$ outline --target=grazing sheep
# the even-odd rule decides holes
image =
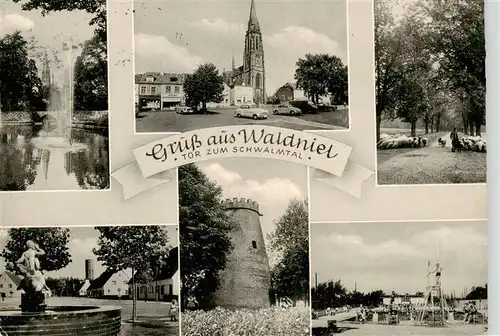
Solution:
[[[377,143],[377,149],[385,149],[408,148],[418,148],[424,146],[426,141],[421,137],[409,137],[405,135],[401,135],[397,134],[392,136],[385,134],[381,134],[380,139]]]
[[[462,144],[463,149],[473,151],[486,153],[487,152],[486,145],[486,140],[485,140],[478,136],[465,136],[460,139],[460,143]]]
[[[441,147],[445,147],[446,145],[446,139],[442,139],[441,137],[439,138],[438,139],[438,143]]]
[[[428,141],[428,139],[426,138],[422,138],[422,146],[425,147]]]

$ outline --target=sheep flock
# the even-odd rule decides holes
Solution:
[[[460,139],[460,143],[463,149],[478,152],[480,152],[487,153],[486,140],[482,138],[479,136],[467,136]]]
[[[381,134],[380,139],[377,144],[377,148],[383,150],[387,149],[408,148],[418,148],[430,145],[428,139],[420,136],[414,137],[409,137],[405,135],[397,134],[393,135],[385,134]],[[463,150],[467,150],[486,153],[486,140],[478,136],[464,136],[459,140]],[[439,147],[445,147],[448,139],[451,146],[451,142],[448,138],[439,138]]]
[[[396,134],[397,135],[380,134],[380,139],[377,144],[377,149],[385,149],[408,148],[414,148],[425,147],[428,142],[428,138],[418,137],[409,137],[404,135]]]

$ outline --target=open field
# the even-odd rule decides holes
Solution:
[[[456,152],[451,152],[451,142],[449,139],[450,132],[440,132],[424,135],[430,141],[426,147],[418,148],[405,148],[381,150],[377,150],[377,176],[378,184],[383,185],[433,184],[486,183],[486,153],[482,153],[470,151]],[[409,130],[393,129],[382,129],[380,133],[409,135]],[[439,137],[446,139],[448,144],[443,148],[436,143]],[[417,129],[417,135],[424,134]],[[481,135],[486,140],[486,134]],[[459,138],[463,135],[459,133]]]

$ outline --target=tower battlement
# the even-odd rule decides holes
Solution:
[[[261,215],[259,210],[259,206],[258,202],[255,201],[250,199],[243,198],[239,198],[235,197],[236,198],[227,198],[224,202],[223,200],[223,205],[226,210],[231,209],[246,209],[254,211]]]

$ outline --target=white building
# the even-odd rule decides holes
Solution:
[[[178,298],[180,285],[180,276],[178,266],[178,248],[176,247],[170,251],[168,259],[164,267],[160,270],[158,275],[152,280],[145,283],[138,283],[137,286],[138,289],[137,294],[137,298],[143,300],[157,300],[170,301],[174,296]],[[129,292],[132,293],[132,285],[129,281]],[[140,278],[139,274],[136,278]]]
[[[139,84],[135,83],[137,84],[134,84],[134,101],[136,107],[139,102]]]
[[[254,91],[252,87],[243,85],[236,85],[231,88],[230,95],[230,103],[232,106],[251,105],[253,104],[254,100]]]
[[[231,88],[225,83],[224,82],[224,86],[222,102],[219,104],[220,106],[229,107],[231,104]]]
[[[91,284],[90,280],[86,279],[84,283],[80,289],[79,290],[79,296],[87,296],[88,294],[89,289]]]
[[[163,109],[179,105],[183,105],[185,103],[185,99],[183,87],[186,76],[185,74],[148,72],[141,74],[135,74],[135,89],[137,93],[136,100],[140,109],[144,108],[151,109]]]
[[[8,271],[4,271],[0,276],[0,293],[2,297],[21,297],[21,291],[17,290],[17,288],[21,281],[21,277],[13,273]]]
[[[159,300],[161,300],[167,297],[175,296],[179,295],[180,280],[179,275],[178,269],[172,276],[160,277],[156,280],[151,281],[146,284],[142,284],[138,285],[138,291],[137,298],[142,300],[147,299],[155,299],[157,296]],[[130,287],[129,292],[133,289]]]
[[[425,297],[421,297],[411,296],[407,297],[401,296],[399,296],[394,298],[394,304],[397,305],[407,304],[409,303],[412,305],[421,305],[425,303]],[[383,304],[386,305],[390,305],[391,303],[391,297],[383,297]]]
[[[116,272],[109,270],[104,271],[101,276],[92,281],[88,289],[88,293],[93,297],[120,297],[129,296],[129,282],[132,276],[132,272],[131,269],[129,269]]]
[[[294,89],[293,92],[293,100],[308,100],[304,91],[305,90],[298,89]]]

